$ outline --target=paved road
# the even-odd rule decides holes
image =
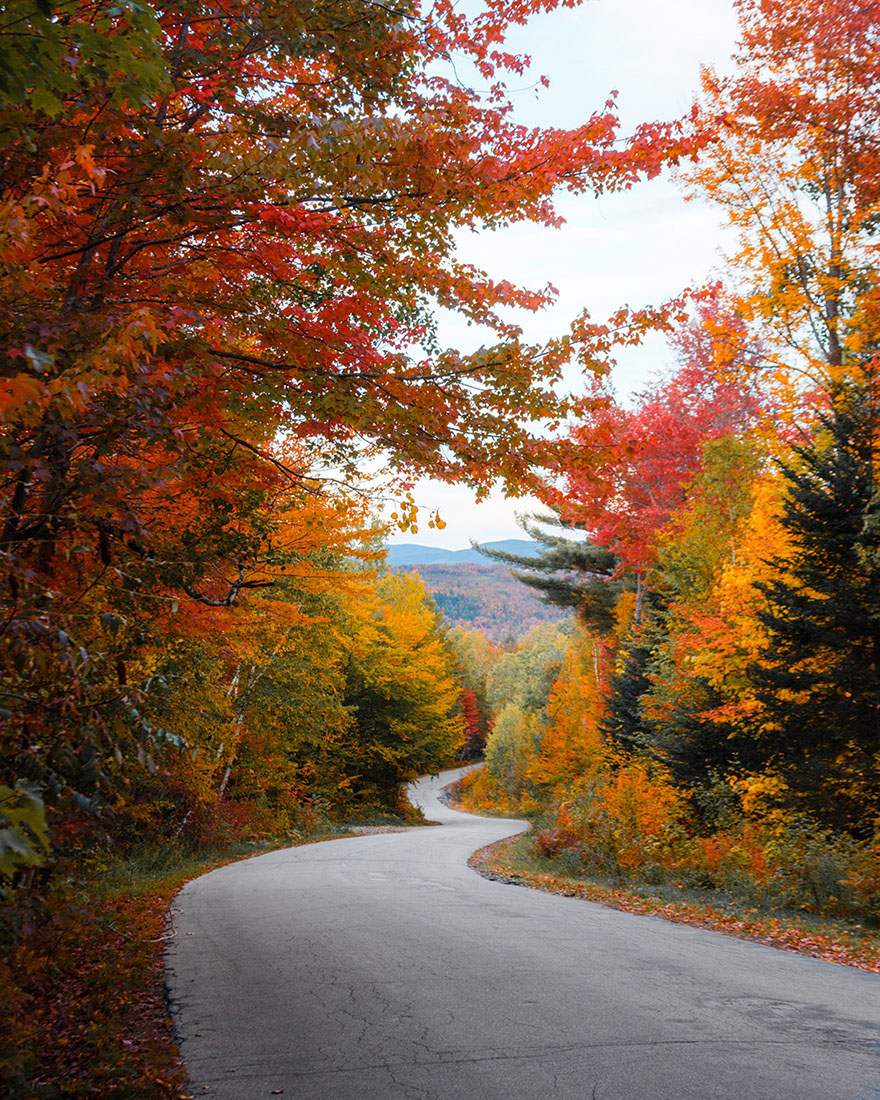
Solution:
[[[684,926],[485,880],[465,866],[472,850],[524,827],[521,823],[460,815],[438,804],[436,790],[455,776],[447,772],[439,782],[421,781],[414,797],[442,827],[339,840],[273,853],[217,870],[187,885],[174,905],[169,984],[193,1094],[229,1100],[257,1100],[279,1094],[290,1100],[862,1100],[880,1097],[880,977]]]

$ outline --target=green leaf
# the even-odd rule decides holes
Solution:
[[[0,787],[0,896],[6,896],[14,873],[22,868],[40,866],[45,863],[49,852],[49,840],[43,800],[39,788],[32,784],[19,781],[14,789],[4,786]]]

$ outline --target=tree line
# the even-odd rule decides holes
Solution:
[[[876,216],[877,60],[867,43],[880,23],[880,4],[816,1],[805,5],[739,0],[740,44],[732,76],[706,72],[692,124],[709,141],[679,173],[691,190],[718,204],[739,236],[721,281],[693,294],[687,322],[670,327],[674,364],[630,404],[618,403],[607,375],[591,381],[592,407],[573,425],[545,520],[525,524],[544,547],[538,563],[506,556],[521,578],[553,602],[575,609],[579,627],[562,671],[548,697],[517,726],[518,758],[498,759],[489,735],[487,775],[472,781],[473,796],[544,814],[543,849],[604,873],[734,888],[743,882],[757,896],[816,909],[876,913],[880,871],[876,856],[880,806],[880,651]]]
[[[496,281],[454,255],[458,230],[524,220],[553,224],[555,191],[594,194],[654,174],[676,148],[678,126],[651,126],[621,143],[611,102],[571,131],[526,128],[513,119],[505,81],[528,64],[500,47],[507,26],[550,4],[504,3],[467,17],[452,3],[209,1],[158,6],[101,0],[13,0],[0,15],[0,310],[3,320],[0,470],[0,702],[3,730],[0,872],[6,889],[67,848],[70,833],[147,834],[159,816],[172,835],[185,835],[212,799],[217,808],[252,796],[272,811],[308,791],[336,806],[350,799],[396,806],[401,780],[446,753],[456,719],[449,713],[447,669],[422,599],[409,581],[369,580],[374,523],[384,497],[398,502],[391,521],[408,531],[418,516],[410,485],[423,472],[485,492],[499,478],[513,491],[537,487],[557,448],[543,429],[573,407],[556,384],[572,349],[569,338],[531,347],[502,313],[509,306],[538,309],[549,296]],[[437,303],[489,328],[495,342],[470,356],[438,347],[433,317]],[[482,86],[472,90],[456,77],[459,62],[474,66]]]
[[[185,836],[202,821],[301,819],[319,807],[397,809],[403,782],[487,732],[477,686],[456,701],[452,655],[417,584],[379,574],[377,500],[392,495],[399,529],[414,527],[416,476],[539,493],[561,523],[588,536],[546,535],[542,592],[577,611],[580,627],[545,702],[498,709],[495,734],[511,746],[527,726],[519,775],[565,807],[573,790],[636,774],[711,825],[712,815],[752,806],[869,844],[877,814],[875,302],[877,3],[809,0],[808,9],[774,0],[737,0],[742,39],[732,76],[705,73],[700,101],[685,119],[644,125],[622,140],[613,99],[571,131],[519,126],[505,84],[528,60],[503,52],[504,31],[553,2],[492,3],[467,16],[452,3],[262,3],[147,5],[19,1],[0,16],[0,238],[3,345],[0,497],[2,755],[0,857],[5,891],[20,894],[38,867],[101,837]],[[586,196],[628,187],[667,168],[721,206],[741,236],[722,282],[598,322],[586,310],[563,336],[537,347],[526,343],[505,308],[539,309],[550,297],[494,280],[455,256],[456,232],[525,220],[554,225],[553,195],[563,187]],[[678,365],[630,407],[616,401],[609,373],[615,350],[657,330],[668,334]],[[490,328],[495,342],[470,355],[438,347],[433,316],[438,303]],[[586,370],[581,392],[561,393],[561,370],[575,360]],[[471,89],[455,75],[458,58],[472,64],[484,86]]]

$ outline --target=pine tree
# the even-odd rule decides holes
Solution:
[[[832,394],[831,411],[821,418],[820,429],[813,444],[796,448],[796,461],[782,467],[789,491],[782,521],[794,548],[790,560],[774,560],[778,578],[758,586],[768,599],[768,610],[760,617],[769,633],[768,659],[751,670],[765,714],[757,740],[765,764],[785,778],[797,804],[825,823],[861,834],[870,833],[880,812],[880,525],[880,499],[876,476],[878,412],[875,381],[864,382],[839,384]]]
[[[711,717],[711,712],[725,701],[714,685],[701,677],[691,676],[685,687],[660,708],[654,695],[655,681],[642,699],[643,723],[649,734],[649,754],[666,768],[671,779],[689,801],[703,825],[719,825],[719,816],[729,806],[724,791],[733,797],[732,790],[725,777],[754,770],[758,766],[752,755],[754,742],[747,730]]]
[[[599,727],[602,734],[614,747],[625,752],[644,752],[652,737],[652,728],[645,720],[642,708],[642,698],[652,685],[647,672],[652,653],[652,646],[641,639],[630,639],[630,643],[619,656],[617,668],[610,682],[605,711]]]
[[[621,645],[616,670],[611,679],[599,728],[608,742],[622,752],[639,754],[663,765],[672,779],[688,794],[716,782],[717,777],[731,766],[737,747],[728,730],[704,717],[703,712],[721,703],[717,694],[702,679],[690,678],[686,690],[675,693],[673,707],[668,699],[658,706],[655,690],[667,673],[665,657],[669,640],[668,609],[662,595],[649,591],[644,601],[644,614],[632,626],[629,636]]]
[[[614,612],[621,590],[626,582],[619,575],[619,560],[612,552],[586,541],[573,539],[542,530],[541,524],[567,530],[572,529],[554,514],[518,518],[519,525],[540,547],[538,554],[533,557],[492,550],[475,543],[475,548],[488,557],[513,567],[512,574],[518,580],[539,592],[543,601],[551,605],[574,609],[585,624],[600,634],[607,634],[614,627]]]

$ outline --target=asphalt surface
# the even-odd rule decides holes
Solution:
[[[597,905],[485,880],[465,866],[473,850],[524,828],[524,823],[459,814],[438,803],[437,791],[458,773],[447,774],[416,784],[414,798],[442,826],[332,841],[269,854],[211,872],[187,885],[172,906],[173,934],[167,960],[170,996],[193,1095],[232,1100],[258,1100],[275,1095],[300,1100],[864,1100],[880,1097],[880,977],[685,926],[617,912]]]

